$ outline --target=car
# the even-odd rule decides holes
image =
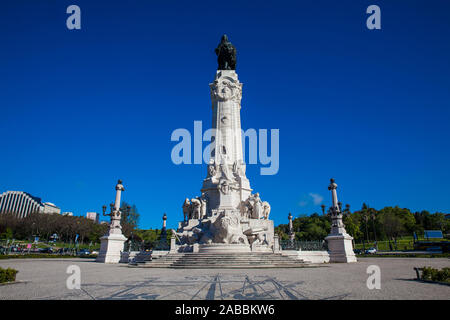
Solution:
[[[362,254],[362,250],[360,249],[355,249],[354,252],[356,254]]]
[[[375,254],[377,251],[377,249],[373,247],[370,248],[365,251],[365,254]]]
[[[100,253],[97,251],[92,251],[91,254],[93,255],[97,255]]]
[[[89,250],[85,249],[81,249],[78,251],[78,255],[90,255],[90,254]]]
[[[54,250],[50,247],[46,247],[48,248],[43,248],[39,249],[39,252],[42,253],[49,254],[54,253]]]

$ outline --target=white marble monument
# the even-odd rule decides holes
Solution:
[[[330,184],[328,188],[332,194],[332,206],[330,207],[330,211],[332,222],[331,230],[329,235],[324,239],[328,242],[328,246],[330,258],[330,262],[344,262],[342,263],[356,262],[357,260],[353,250],[353,246],[352,242],[353,238],[346,232],[345,227],[342,221],[342,214],[341,209],[338,202],[337,193],[337,185],[334,179],[330,179]]]
[[[101,245],[99,254],[95,262],[110,263],[118,263],[121,259],[121,254],[124,248],[124,242],[128,239],[122,234],[121,223],[120,225],[121,215],[120,206],[121,196],[121,192],[125,190],[120,179],[118,183],[115,188],[116,190],[116,196],[114,205],[111,205],[111,213],[105,214],[106,206],[103,207],[103,215],[108,215],[111,217],[111,221],[109,230],[107,234],[101,238]]]
[[[269,220],[270,206],[268,202],[261,200],[259,193],[252,194],[250,183],[246,176],[246,166],[243,160],[240,111],[242,94],[242,85],[233,67],[235,63],[235,49],[224,35],[216,51],[219,63],[219,69],[216,73],[214,81],[210,85],[210,89],[212,104],[212,124],[213,132],[210,159],[200,196],[191,199],[186,198],[182,206],[184,221],[179,223],[177,235],[182,243],[176,251],[193,251],[214,253],[235,252],[272,252],[278,248],[274,243],[274,228],[273,221]]]

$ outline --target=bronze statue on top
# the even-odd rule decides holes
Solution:
[[[221,41],[217,48],[216,47],[215,52],[218,57],[218,70],[235,70],[236,68],[236,49],[228,40],[227,36],[223,35],[221,39]]]

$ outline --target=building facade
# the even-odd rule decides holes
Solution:
[[[53,204],[48,202],[42,203],[40,198],[32,196],[28,193],[20,191],[6,191],[0,195],[0,214],[7,213],[11,213],[15,214],[18,218],[23,218],[29,215],[29,214],[38,212],[45,213],[60,213],[60,208]]]
[[[87,212],[86,214],[86,218],[91,220],[95,222],[95,223],[99,223],[99,214],[96,212]]]
[[[50,202],[46,202],[42,204],[42,211],[43,213],[54,214],[52,213],[60,214],[61,210],[61,209],[54,204]]]

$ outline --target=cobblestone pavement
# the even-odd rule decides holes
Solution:
[[[19,270],[16,284],[0,285],[0,299],[168,299],[201,300],[242,299],[246,300],[257,299],[295,299],[423,299],[450,299],[450,286],[416,281],[414,267],[430,266],[439,268],[450,267],[450,259],[434,258],[430,259],[416,258],[361,258],[358,263],[348,264],[329,264],[314,268],[278,269],[207,269],[170,269],[148,268],[129,268],[125,265],[108,265],[97,263],[90,259],[22,259],[0,260],[0,267],[11,267]],[[81,270],[81,290],[67,289],[66,281],[69,276],[66,272],[68,265],[78,265]],[[381,270],[381,289],[368,290],[366,283],[369,276],[366,271],[369,265],[378,265]]]

